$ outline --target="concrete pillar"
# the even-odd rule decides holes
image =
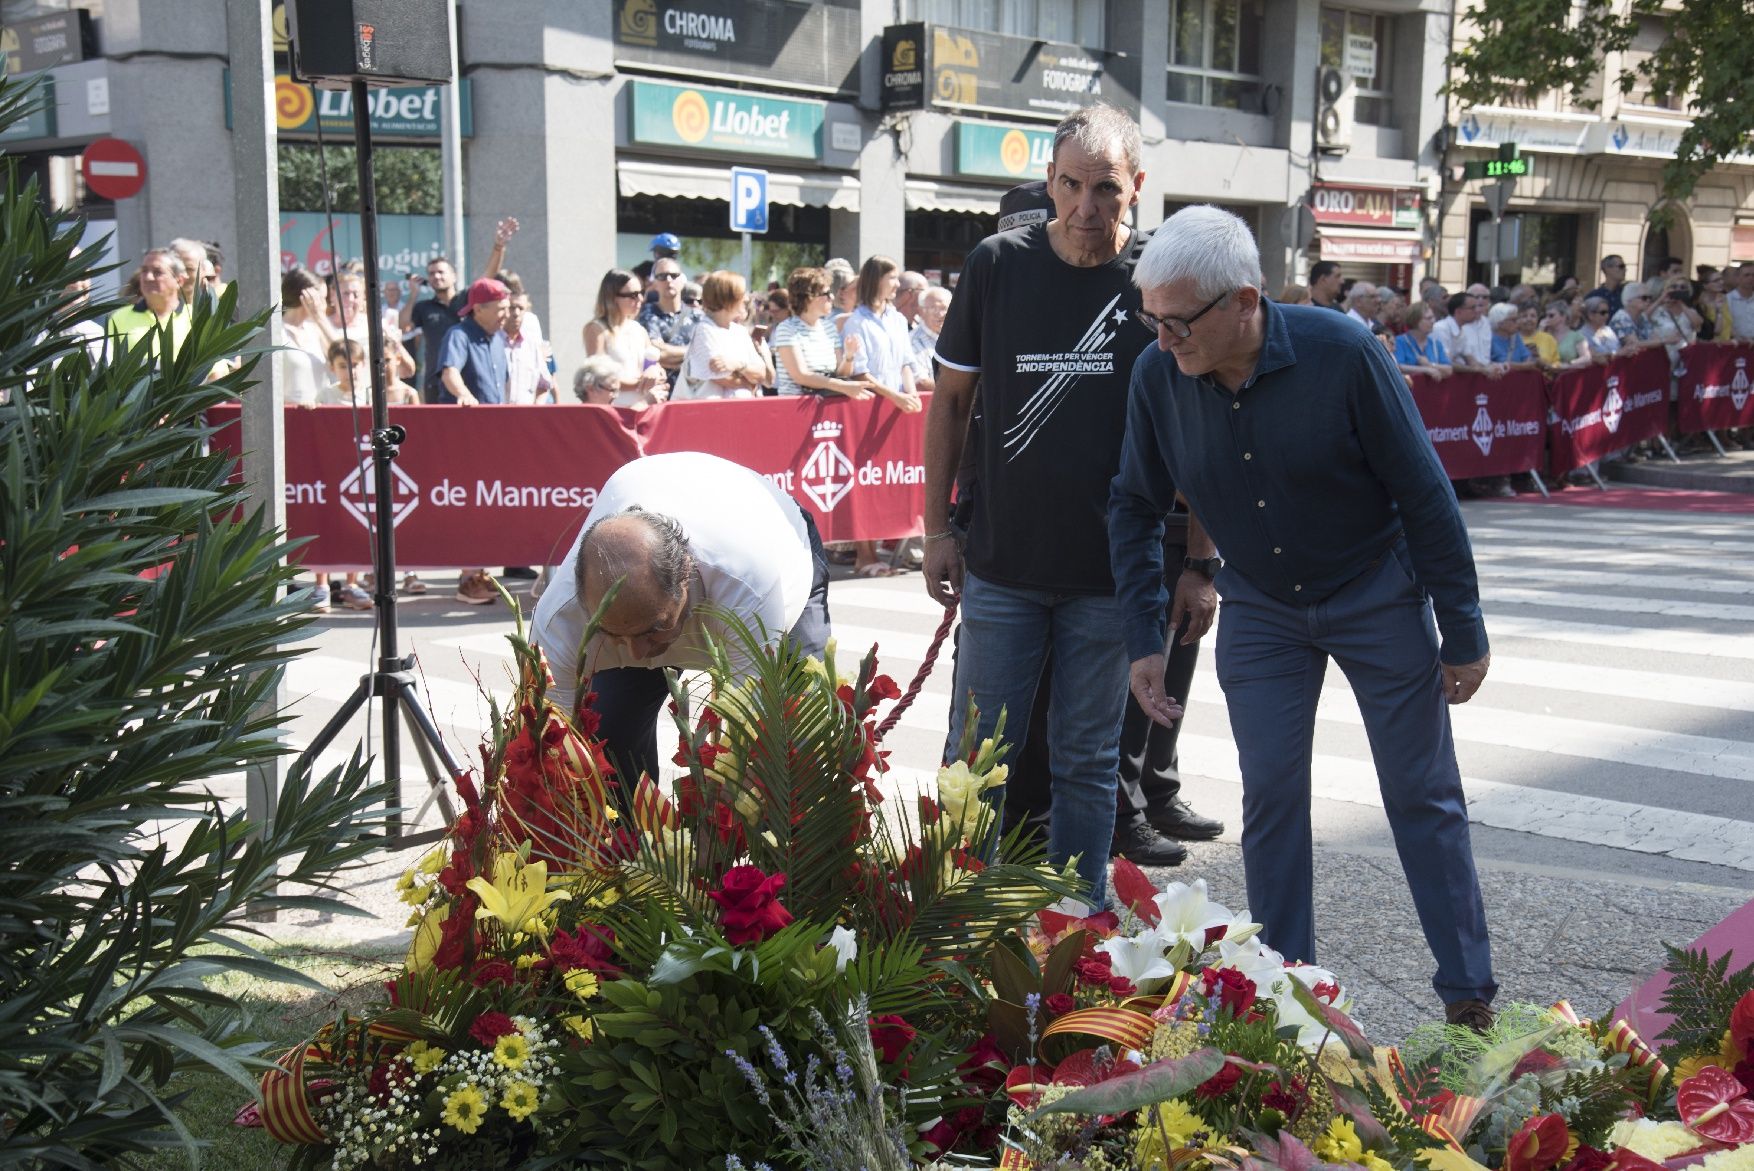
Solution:
[[[506,215],[519,219],[520,231],[507,250],[505,265],[521,277],[553,347],[563,390],[570,390],[571,375],[583,359],[582,328],[593,313],[598,280],[614,263],[617,188],[614,162],[616,116],[611,4],[606,0],[461,0],[461,71],[472,83],[475,136],[464,143],[468,208],[469,255],[476,266],[486,258],[495,222]]]
[[[1126,46],[1126,51],[1140,55],[1140,127],[1148,158],[1152,153],[1148,147],[1175,136],[1166,101],[1169,34],[1169,6],[1163,4],[1125,5],[1111,5],[1110,12],[1119,27],[1111,30],[1109,44],[1111,48]],[[1146,174],[1139,202],[1138,226],[1143,230],[1154,229],[1164,219],[1164,206],[1175,178],[1172,170],[1160,163],[1145,166]]]
[[[842,252],[840,216],[831,218],[831,255],[843,255],[857,268],[864,258],[878,252],[905,264],[905,196],[906,158],[901,146],[908,136],[906,121],[913,115],[902,114],[893,129],[879,130],[867,139],[859,156],[858,172],[861,185],[861,209],[855,227],[854,244],[850,251]],[[893,10],[889,4],[866,3],[861,6],[861,35],[864,46],[859,68],[861,103],[865,110],[876,110],[880,103],[883,64],[881,50],[883,28],[890,22]]]
[[[223,73],[229,52],[226,0],[125,0],[105,7],[102,45],[109,62],[112,134],[140,147],[147,161],[148,181],[141,195],[117,203],[118,250],[126,264],[147,247],[181,236],[220,242],[230,256],[239,246],[234,199],[235,177],[226,126]]]

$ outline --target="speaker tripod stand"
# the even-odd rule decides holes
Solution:
[[[297,767],[313,766],[317,755],[335,741],[358,711],[374,697],[381,701],[383,780],[394,792],[395,807],[389,821],[388,842],[398,849],[417,846],[443,837],[456,814],[444,782],[461,778],[465,772],[447,746],[421,700],[413,672],[414,658],[400,654],[396,610],[397,567],[395,562],[392,463],[407,438],[405,428],[388,422],[386,365],[379,281],[377,217],[373,176],[369,105],[365,81],[355,76],[349,83],[357,164],[372,400],[373,567],[373,592],[377,641],[380,651],[375,670],[361,677],[353,692],[298,758]],[[431,793],[427,801],[436,801],[446,827],[418,834],[406,833],[402,795],[402,719],[406,715]]]

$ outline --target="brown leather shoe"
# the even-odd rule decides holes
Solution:
[[[1447,1024],[1467,1028],[1477,1033],[1483,1033],[1490,1029],[1495,1021],[1495,1012],[1487,1002],[1476,998],[1471,998],[1447,1004],[1445,1010]]]

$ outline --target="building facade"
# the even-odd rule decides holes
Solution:
[[[1647,228],[1662,159],[1673,150],[1680,114],[1608,100],[1600,114],[1565,109],[1545,96],[1506,110],[1457,110],[1439,92],[1460,23],[1447,0],[459,0],[458,59],[468,88],[462,165],[465,233],[471,255],[484,254],[496,219],[515,215],[523,226],[508,257],[539,307],[563,368],[575,366],[602,272],[643,259],[653,234],[677,233],[689,271],[741,266],[742,242],[729,228],[730,167],[767,170],[770,222],[750,251],[758,284],[801,264],[884,253],[949,285],[968,250],[993,227],[1000,196],[1014,183],[1044,176],[1053,124],[1069,109],[1099,98],[1134,112],[1143,128],[1145,186],[1136,218],[1147,228],[1185,204],[1218,203],[1245,217],[1259,236],[1269,289],[1303,278],[1315,259],[1337,259],[1348,275],[1407,286],[1429,273],[1453,288],[1482,271],[1473,228],[1485,213],[1478,182],[1460,182],[1453,169],[1512,140],[1537,161],[1509,205],[1523,219],[1522,248],[1505,277],[1547,281],[1574,272],[1587,285],[1603,252],[1671,254],[1714,265],[1754,250],[1754,168],[1731,164],[1710,176],[1663,237]],[[52,198],[114,228],[121,256],[181,234],[234,246],[224,0],[75,0],[90,16],[61,21],[86,40],[58,58],[29,35],[67,12],[66,0],[0,0],[18,69],[48,69],[56,87],[50,119],[17,129],[0,147],[28,158]],[[106,135],[137,145],[151,172],[141,195],[108,203],[83,189],[77,163],[84,144]],[[396,276],[443,249],[435,217],[386,223],[381,263]],[[348,252],[345,235],[328,240],[305,207],[282,213],[282,257],[316,265]],[[436,152],[436,129],[418,91],[386,104],[383,141]],[[323,98],[285,79],[275,94],[283,143],[313,140]]]

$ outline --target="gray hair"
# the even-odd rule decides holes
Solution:
[[[649,511],[638,505],[631,505],[621,511],[595,521],[585,533],[575,571],[575,587],[580,598],[585,598],[587,573],[593,564],[612,581],[648,572],[653,583],[669,598],[680,598],[694,570],[695,562],[686,533],[678,520],[665,514]],[[593,539],[598,528],[606,521],[623,517],[637,518],[646,526],[652,538],[636,561],[631,551],[613,541],[607,543]]]
[[[1492,305],[1488,312],[1487,317],[1490,326],[1495,330],[1508,319],[1513,319],[1521,312],[1520,307],[1512,302],[1507,301]]]
[[[1201,300],[1210,300],[1243,287],[1262,288],[1264,284],[1257,245],[1246,223],[1234,214],[1208,205],[1200,205],[1179,210],[1159,227],[1145,247],[1135,268],[1134,281],[1141,290],[1162,287],[1187,279],[1194,280],[1194,296]]]
[[[607,354],[598,354],[586,358],[575,373],[573,388],[575,394],[581,402],[588,401],[588,392],[592,385],[605,386],[618,389],[621,370],[621,364]]]
[[[1349,307],[1354,307],[1360,300],[1380,294],[1378,287],[1369,282],[1360,280],[1353,284],[1346,298]]]
[[[940,286],[929,286],[920,293],[920,304],[923,306],[929,303],[941,303],[947,306],[951,303],[953,295],[950,290]]]
[[[179,282],[189,275],[186,266],[177,252],[168,247],[159,248],[155,247],[147,250],[142,254],[141,263],[143,267],[147,259],[156,255],[164,258],[173,275]]]
[[[843,258],[836,257],[828,260],[823,266],[823,271],[828,278],[830,286],[829,291],[831,299],[837,302],[846,288],[856,283],[858,274],[851,263]]]
[[[1114,106],[1099,102],[1078,110],[1064,118],[1055,129],[1051,157],[1057,162],[1061,146],[1068,140],[1074,140],[1084,151],[1093,156],[1101,156],[1114,147],[1119,148],[1130,176],[1139,172],[1142,146],[1139,126],[1130,115]]]

